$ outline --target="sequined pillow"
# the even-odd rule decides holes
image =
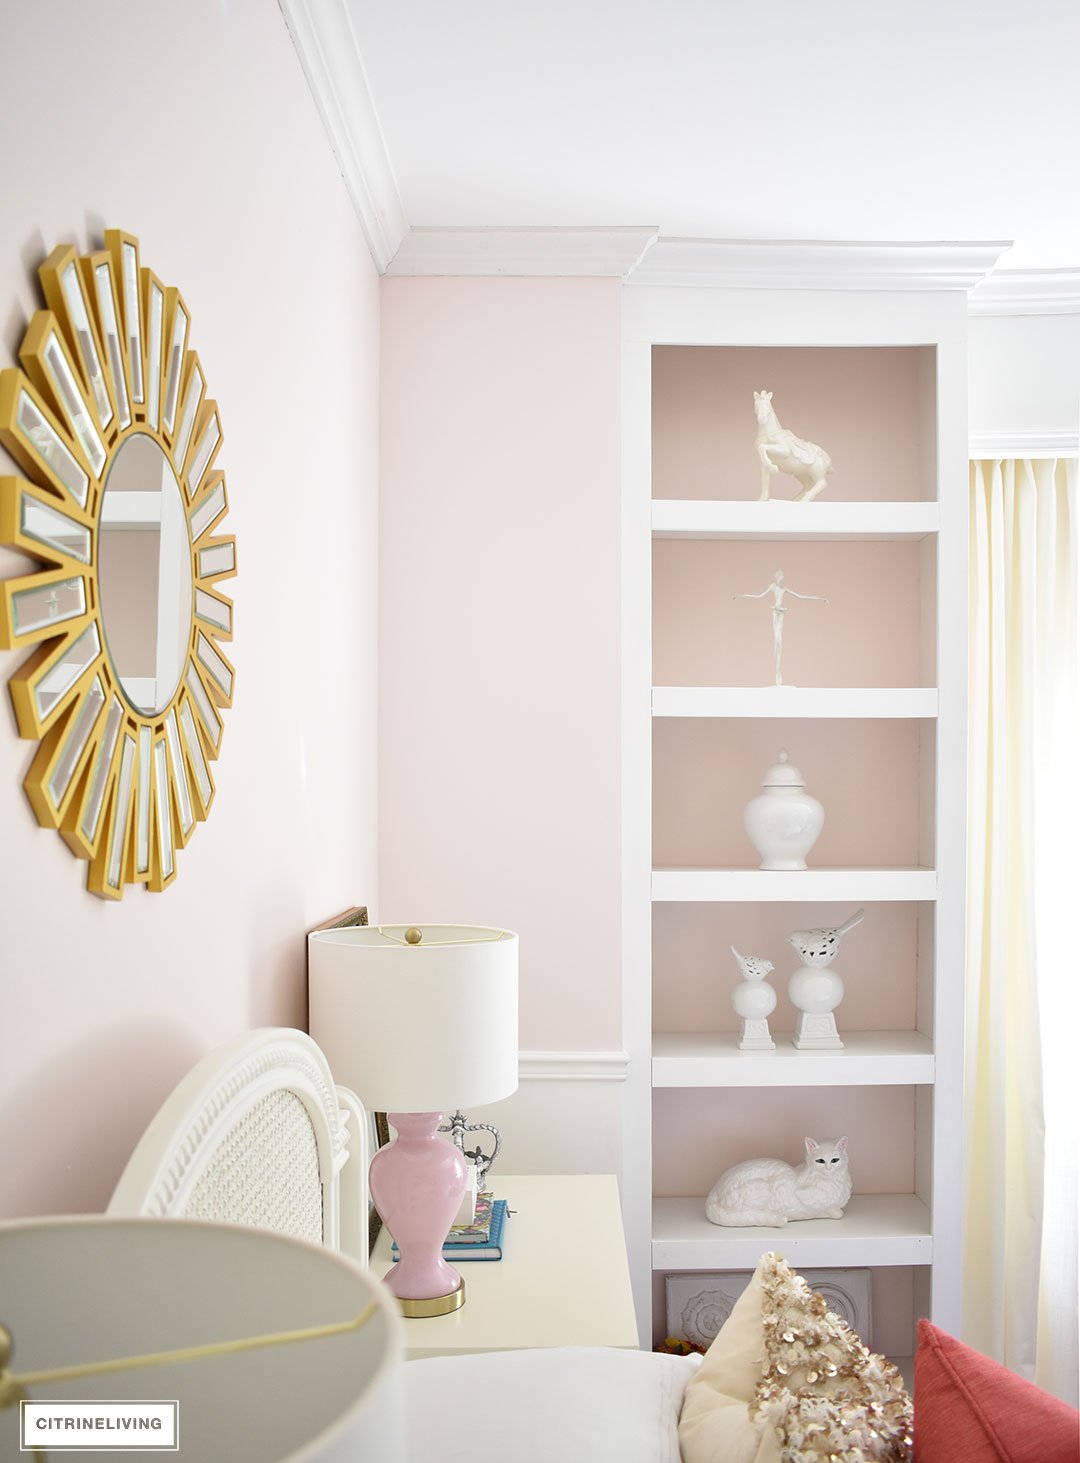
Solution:
[[[896,1367],[868,1350],[852,1330],[829,1311],[822,1299],[776,1254],[766,1254],[687,1389],[680,1421],[680,1443],[685,1463],[810,1463],[835,1458],[847,1463],[907,1463],[911,1456],[912,1406]]]

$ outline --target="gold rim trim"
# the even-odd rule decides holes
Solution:
[[[89,862],[87,889],[102,898],[119,900],[128,882],[161,892],[177,877],[177,852],[209,814],[215,791],[210,765],[221,753],[221,711],[232,705],[236,674],[221,645],[233,637],[234,612],[219,585],[237,572],[235,538],[220,531],[229,507],[224,475],[215,465],[224,439],[217,402],[208,397],[200,360],[190,345],[190,313],[179,292],[139,265],[138,239],[120,230],[106,230],[103,250],[81,257],[71,244],[55,248],[38,271],[47,308],[34,313],[19,351],[21,366],[0,369],[0,440],[26,477],[0,476],[0,541],[39,561],[35,572],[0,583],[0,649],[32,649],[8,680],[20,736],[40,743],[23,785],[40,825],[56,829],[75,855]],[[176,476],[187,527],[193,600],[186,654],[173,696],[160,712],[144,715],[128,701],[108,652],[98,581],[100,518],[107,475],[121,447],[138,434],[155,441]],[[25,592],[45,592],[50,606],[66,595],[64,614],[19,625]],[[27,530],[35,504],[55,530],[50,537]]]
[[[456,1290],[444,1296],[423,1299],[397,1298],[403,1316],[410,1319],[431,1318],[451,1313],[461,1308],[465,1302],[465,1283],[462,1277]]]

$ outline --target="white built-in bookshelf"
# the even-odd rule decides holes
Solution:
[[[623,1203],[643,1345],[664,1334],[664,1275],[751,1268],[772,1248],[800,1267],[870,1267],[874,1299],[874,1346],[910,1358],[918,1315],[955,1329],[959,1325],[966,677],[966,298],[962,292],[645,288],[627,290],[624,317],[624,989],[629,1067]],[[764,1154],[800,1161],[803,1133],[832,1138],[849,1133],[854,1193],[842,1220],[794,1223],[777,1230],[719,1229],[704,1218],[704,1196],[724,1167]],[[742,827],[742,810],[783,747],[826,809],[826,826],[804,872],[763,872]],[[867,912],[836,960],[847,992],[836,1014],[843,1051],[797,1052],[786,981],[799,962],[785,940],[793,929],[838,923],[860,904]],[[828,449],[836,470],[818,501],[759,503],[752,390],[770,389],[782,423]],[[775,961],[774,1053],[738,1052],[730,993],[738,978],[729,945]],[[795,603],[785,622],[785,687],[771,686],[771,619],[765,603],[733,598],[763,587],[778,567],[801,593],[829,596],[829,606]],[[772,481],[778,500],[791,499],[798,485],[781,475]]]

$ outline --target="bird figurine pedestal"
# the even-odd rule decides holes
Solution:
[[[742,1021],[741,1030],[737,1042],[737,1048],[741,1051],[775,1051],[776,1047],[770,1033],[768,1020],[764,1018],[749,1018]]]
[[[835,1018],[832,1012],[812,1012],[800,1011],[796,1021],[793,1044],[797,1050],[839,1050],[845,1046],[838,1034]]]

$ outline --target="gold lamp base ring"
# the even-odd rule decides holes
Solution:
[[[417,1299],[402,1297],[397,1298],[403,1316],[407,1318],[429,1318],[451,1313],[461,1308],[465,1302],[465,1289],[464,1278],[461,1278],[456,1290],[444,1295],[428,1298]]]

